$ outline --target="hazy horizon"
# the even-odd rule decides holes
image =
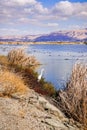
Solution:
[[[63,32],[66,31],[64,32],[75,31],[79,31],[80,33],[80,30],[86,30],[86,28],[83,28],[79,29],[71,29],[73,30],[69,29],[63,30],[59,30],[51,32],[45,33],[47,32],[43,33],[31,34],[30,33],[26,34],[5,34],[7,35],[3,34],[5,35],[0,35],[0,37],[17,37],[30,36],[37,36],[41,35],[39,36],[45,35],[49,35],[50,34],[59,32],[59,31]]]

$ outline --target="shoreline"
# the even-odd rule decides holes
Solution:
[[[6,42],[0,41],[0,45],[3,44],[18,44],[16,45],[22,44],[26,44],[24,45],[31,44],[42,44],[40,45],[45,44],[47,44],[52,45],[50,44],[54,45],[52,44],[56,45],[54,44],[63,45],[67,45],[72,44],[70,45],[80,44],[84,44],[84,42],[29,42],[15,41],[11,42],[7,41],[9,42],[5,41]]]

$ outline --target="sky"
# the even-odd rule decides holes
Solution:
[[[0,0],[0,36],[11,35],[18,35],[20,36],[27,35],[46,34],[52,32],[56,32],[60,30],[71,30],[87,28],[87,4],[86,0]]]

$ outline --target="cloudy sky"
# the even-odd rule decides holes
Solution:
[[[0,36],[3,35],[17,35],[36,34],[42,34],[56,31],[61,30],[67,30],[76,29],[87,28],[87,4],[86,0],[0,0]]]

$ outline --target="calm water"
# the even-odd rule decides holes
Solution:
[[[42,68],[46,69],[45,70],[43,74],[43,76],[46,80],[47,81],[48,81],[54,84],[55,88],[58,88],[56,89],[63,87],[69,78],[72,70],[73,65],[77,62],[79,61],[84,62],[86,62],[87,64],[87,45],[38,45],[40,44],[35,45],[31,44],[33,45],[28,45],[27,48],[27,53],[31,55],[34,55],[40,62],[42,65],[35,71],[38,71],[39,74]],[[6,55],[10,49],[11,50],[13,48],[19,48],[23,45],[0,45],[0,54],[4,54]]]

